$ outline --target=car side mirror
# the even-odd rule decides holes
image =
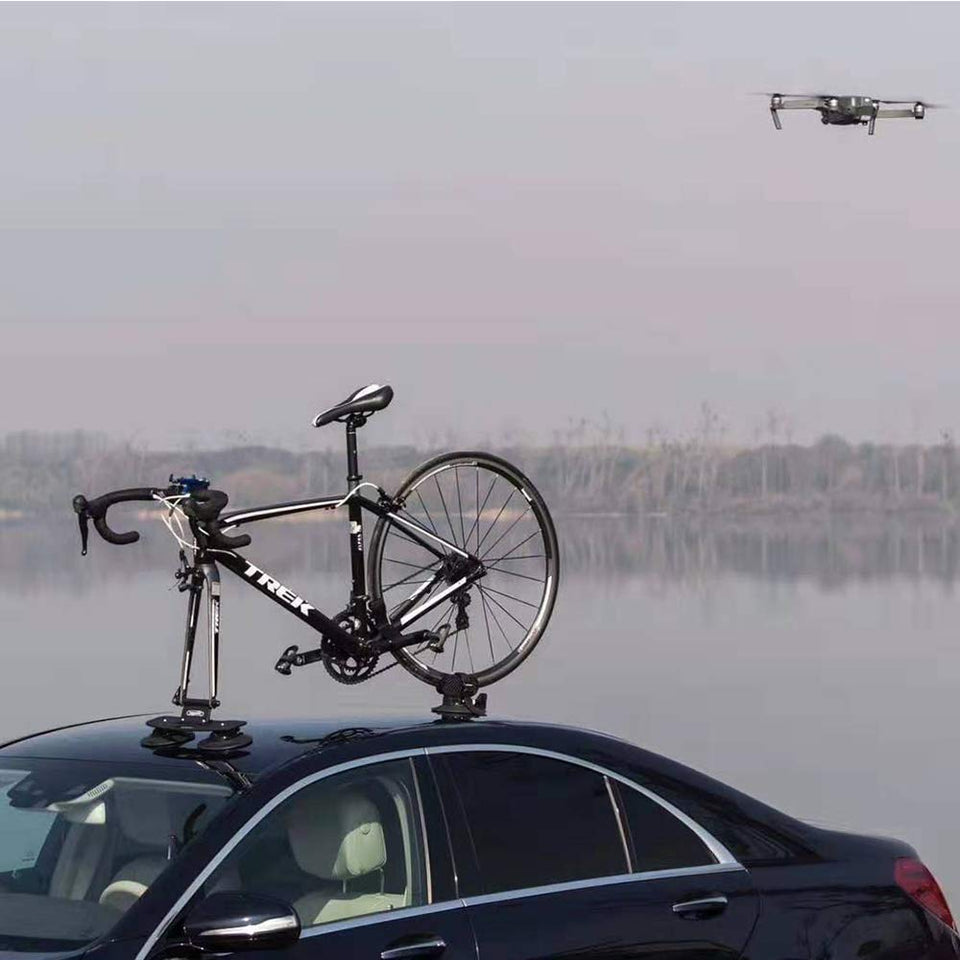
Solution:
[[[188,915],[184,924],[184,934],[188,943],[201,951],[219,953],[258,949],[275,949],[293,944],[298,940],[301,928],[298,916],[289,904],[279,899],[250,893],[236,892],[221,892],[212,894],[199,903]]]

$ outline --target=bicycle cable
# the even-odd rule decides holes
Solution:
[[[368,481],[363,481],[347,493],[341,500],[334,504],[334,508],[339,508],[348,502],[358,491],[364,487],[371,487],[379,493],[383,494],[382,490],[378,485]]]
[[[188,519],[178,503],[185,499],[189,499],[189,494],[171,497],[156,496],[155,500],[168,508],[166,514],[161,513],[161,518],[168,530],[181,547],[193,551],[197,549],[196,541],[186,540],[183,521]],[[173,529],[176,522],[177,530]]]

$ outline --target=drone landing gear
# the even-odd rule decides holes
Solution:
[[[486,716],[487,694],[477,692],[477,685],[465,675],[459,673],[444,677],[437,686],[437,690],[442,696],[441,704],[431,709],[445,721],[464,721]]]

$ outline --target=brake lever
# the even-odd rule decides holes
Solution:
[[[81,495],[77,495],[73,501],[73,506],[78,516],[78,522],[80,531],[82,551],[81,555],[86,557],[88,550],[88,535],[89,515],[87,511],[87,499]]]

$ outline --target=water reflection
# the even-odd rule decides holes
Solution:
[[[898,578],[953,583],[960,572],[960,528],[937,517],[903,517],[887,520],[871,514],[823,520],[754,518],[746,521],[620,517],[568,517],[558,520],[564,570],[566,574],[618,578],[638,575],[670,582],[697,581],[730,574],[769,581],[811,581],[825,589],[841,588],[850,582]],[[80,563],[78,536],[68,517],[61,523],[8,523],[0,528],[0,575],[7,587],[79,586],[101,580],[141,576],[146,572],[175,568],[176,548],[160,524],[146,519],[133,522],[146,531],[142,541],[133,547],[117,549],[91,535],[91,556]],[[280,571],[344,572],[349,570],[347,536],[341,523],[327,522],[265,524],[253,529],[254,544],[243,552]]]
[[[953,594],[960,546],[955,528],[927,520],[762,521],[713,523],[567,518],[559,523],[564,566],[555,616],[540,646],[523,668],[490,691],[491,713],[569,723],[606,730],[705,770],[790,812],[838,826],[901,836],[916,845],[956,899],[960,896],[960,841],[954,810],[960,775],[953,761],[960,671],[957,601]],[[92,538],[90,556],[81,559],[73,518],[66,514],[60,523],[0,526],[0,622],[4,646],[0,738],[95,716],[167,710],[175,684],[185,598],[172,588],[177,549],[159,523],[116,521],[118,530],[140,525],[145,537],[131,547],[114,547]],[[356,688],[335,684],[316,665],[283,679],[271,669],[278,654],[289,644],[310,644],[314,635],[226,573],[224,577],[224,709],[233,714],[360,716],[405,711],[422,718],[437,699],[433,691],[396,669]],[[345,525],[329,523],[265,525],[245,553],[328,612],[341,609],[349,589]]]

